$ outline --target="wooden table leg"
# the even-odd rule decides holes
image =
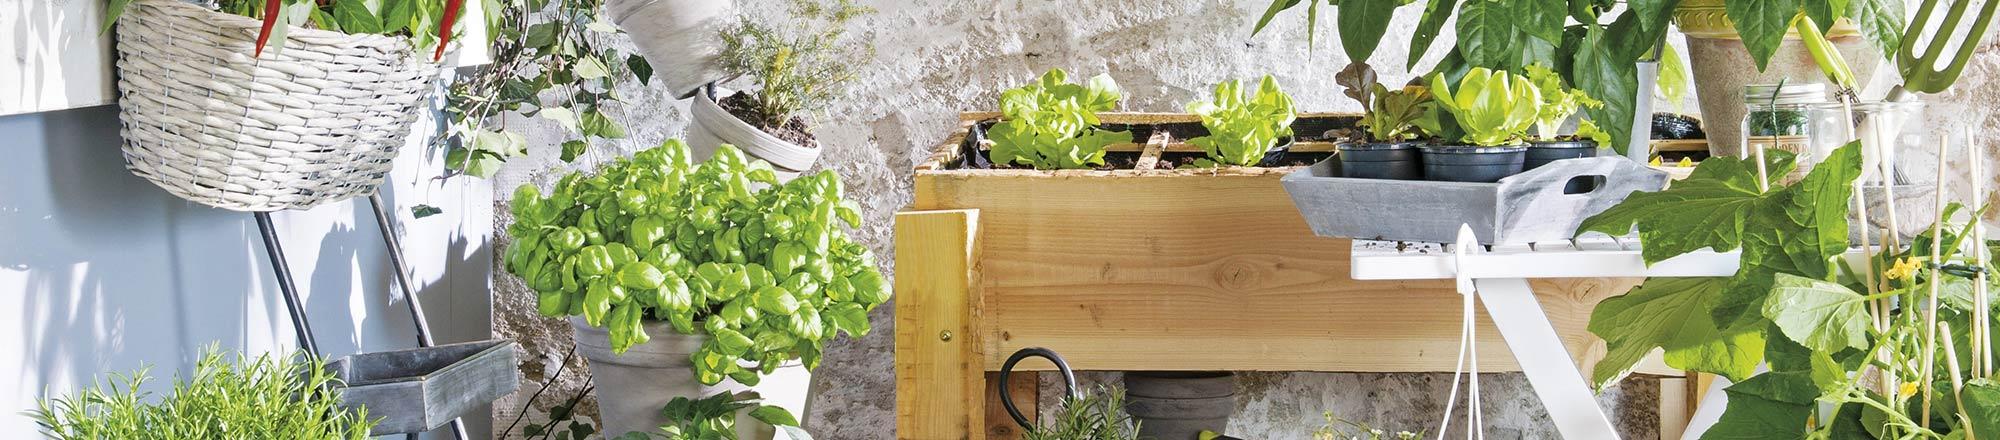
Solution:
[[[976,293],[976,279],[978,210],[971,210],[901,212],[895,216],[895,268],[894,287],[896,348],[895,359],[898,438],[919,440],[984,439],[987,416],[983,355],[977,334],[980,298]]]
[[[1614,440],[1619,438],[1607,417],[1554,330],[1525,279],[1474,279],[1480,299],[1496,327],[1502,335],[1537,395],[1543,403],[1562,437],[1569,440]]]

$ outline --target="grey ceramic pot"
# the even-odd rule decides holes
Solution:
[[[1203,430],[1223,433],[1236,407],[1237,378],[1231,372],[1197,372],[1162,371],[1158,372],[1127,372],[1124,377],[1127,398],[1126,411],[1139,421],[1141,438],[1164,440],[1195,440]]]

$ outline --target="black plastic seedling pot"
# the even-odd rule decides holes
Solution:
[[[1472,182],[1491,183],[1522,171],[1526,158],[1528,147],[1522,146],[1485,147],[1479,146],[1427,146],[1422,148],[1425,180],[1435,181]]]
[[[1531,143],[1526,154],[1523,171],[1531,170],[1558,160],[1588,157],[1596,157],[1598,150],[1598,146],[1596,142],[1589,140],[1572,140],[1570,141],[1536,141]],[[1569,194],[1577,194],[1590,191],[1595,185],[1592,181],[1579,179],[1566,183],[1565,192]]]
[[[1391,143],[1372,143],[1355,142],[1338,144],[1342,175],[1346,177],[1374,179],[1409,180],[1421,180],[1424,176],[1423,156],[1416,144],[1403,142]]]

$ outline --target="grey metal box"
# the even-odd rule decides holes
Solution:
[[[1454,242],[1461,225],[1469,225],[1482,244],[1494,245],[1570,239],[1581,221],[1622,201],[1634,191],[1658,191],[1668,182],[1668,175],[1623,157],[1607,156],[1561,160],[1491,183],[1385,180],[1340,177],[1339,156],[1328,159],[1282,177],[1281,182],[1316,235],[1332,237],[1420,242]],[[1565,185],[1579,177],[1595,180],[1595,189],[1579,194],[1565,194]]]

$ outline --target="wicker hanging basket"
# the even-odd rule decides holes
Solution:
[[[220,208],[242,211],[303,209],[373,192],[391,168],[391,162],[429,97],[439,68],[416,50],[407,37],[360,35],[292,27],[282,49],[253,57],[260,20],[218,12],[177,0],[134,0],[119,19],[117,40],[123,151],[129,170],[182,198]]]

